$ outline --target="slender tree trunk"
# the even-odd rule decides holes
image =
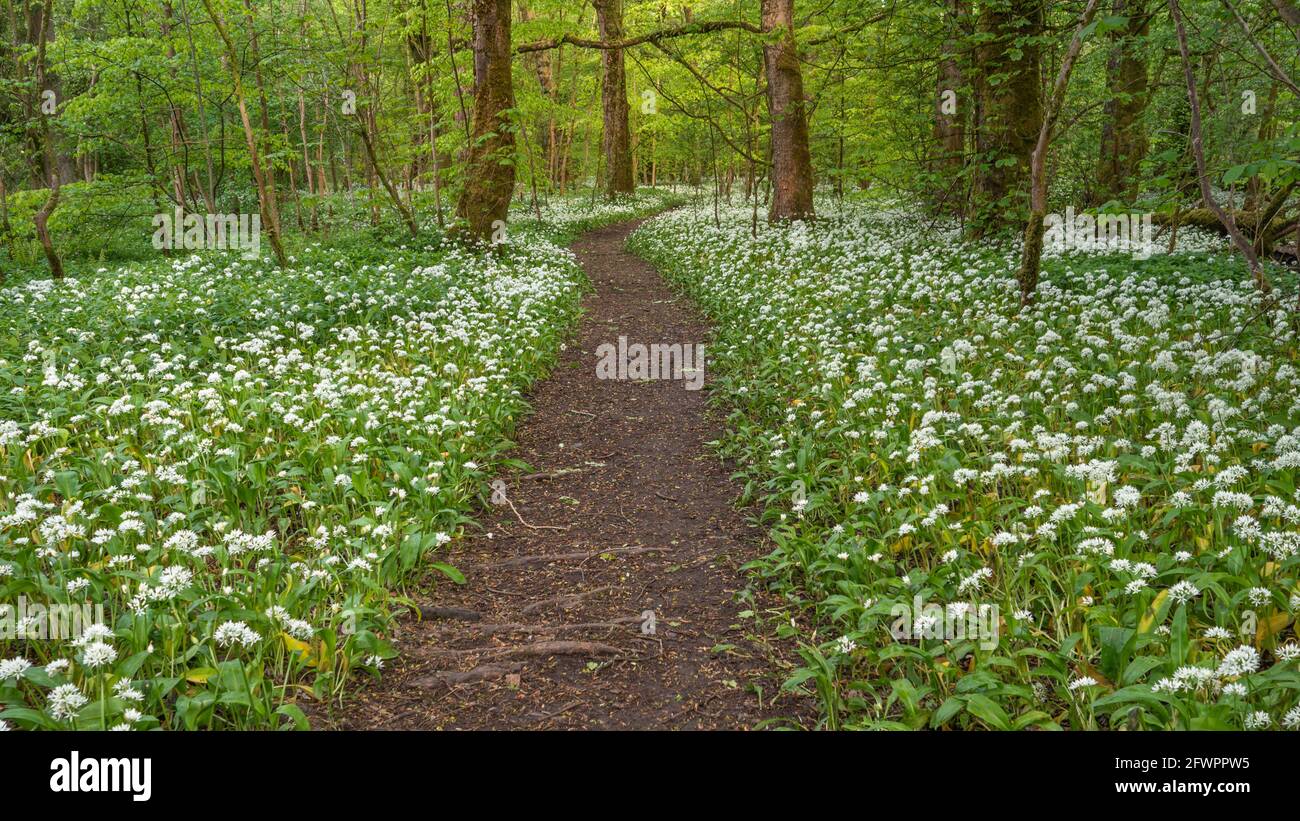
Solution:
[[[418,235],[418,227],[413,213],[403,200],[381,168],[373,140],[365,117],[359,117],[359,131],[372,172],[387,193],[395,209],[413,237]]]
[[[171,163],[171,174],[174,199],[184,207],[188,208],[191,196],[187,189],[188,169],[188,139],[185,132],[184,116],[175,102],[169,99],[168,105],[172,154]],[[172,33],[174,18],[174,10],[171,2],[164,2],[162,6],[163,16],[160,26],[161,37],[166,41],[166,51],[168,59],[168,75],[173,82],[177,74],[175,66],[176,54],[172,39]]]
[[[41,187],[48,184],[50,162],[46,156],[46,139],[56,140],[48,148],[61,181],[74,181],[76,177],[76,165],[72,156],[63,149],[52,130],[47,131],[47,117],[41,116],[30,123],[28,136],[33,148],[33,177]],[[41,59],[45,60],[46,48],[57,36],[52,20],[54,0],[36,0],[27,8],[29,45],[40,52]],[[33,90],[35,101],[34,108],[38,109],[43,100],[41,95],[46,91],[53,92],[56,105],[62,103],[63,98],[61,77],[50,70],[46,63],[40,67],[40,82]]]
[[[530,53],[525,57],[538,80],[540,92],[548,104],[548,111],[544,121],[539,120],[535,127],[537,137],[545,163],[546,185],[549,191],[555,168],[554,162],[556,133],[555,116],[554,112],[557,92],[556,76],[562,54],[559,49],[553,54],[550,50]],[[518,4],[520,22],[528,22],[533,20],[537,17],[522,0]]]
[[[623,49],[601,49],[603,72],[602,88],[603,130],[602,146],[604,153],[607,178],[607,194],[611,197],[631,194],[635,191],[630,142],[629,117]],[[599,33],[602,41],[617,41],[624,39],[623,22],[623,0],[594,0]]]
[[[356,79],[369,101],[364,107],[359,106],[356,111],[358,129],[368,162],[368,168],[371,181],[369,192],[373,202],[375,182],[383,187],[399,216],[413,237],[418,235],[418,226],[413,212],[402,199],[381,166],[376,146],[377,138],[377,119],[375,111],[378,102],[375,86],[363,64],[359,63],[354,66]],[[356,8],[356,22],[360,39],[360,53],[364,59],[368,41],[368,20],[366,3],[362,0]]]
[[[35,229],[54,279],[64,279],[64,270],[60,257],[55,249],[48,227],[48,221],[58,206],[60,195],[60,170],[53,143],[53,132],[44,108],[38,103],[37,107],[41,133],[43,164],[50,192],[42,206],[33,216]],[[46,49],[47,38],[52,30],[53,0],[37,3],[39,18],[36,34],[35,82],[38,101],[47,84]]]
[[[1265,143],[1273,138],[1275,130],[1274,126],[1279,85],[1276,81],[1270,84],[1270,90],[1260,117],[1260,123],[1256,138],[1259,143]],[[1263,180],[1257,175],[1249,178],[1246,187],[1246,194],[1243,208],[1247,211],[1255,210],[1259,205],[1264,192]]]
[[[253,64],[253,76],[259,104],[264,156],[269,154],[272,133],[269,112],[269,106],[262,73],[259,42],[257,35],[256,20],[251,0],[243,0],[249,40],[249,55]],[[264,182],[266,188],[271,217],[275,224],[275,233],[278,241],[281,230],[275,166],[268,158],[264,173],[265,177]]]
[[[13,231],[9,217],[8,194],[3,173],[0,173],[0,233],[11,258],[14,256]],[[0,268],[0,284],[4,283],[2,267]]]
[[[1099,0],[1089,0],[1072,38],[1059,70],[1035,144],[1031,159],[1031,210],[1025,229],[1022,250],[1022,261],[1018,276],[1021,292],[1021,305],[1028,304],[1037,288],[1044,237],[1044,224],[1047,207],[1048,183],[1046,169],[1046,157],[1063,104],[1074,64],[1081,50],[1084,33],[1094,17]]]
[[[422,0],[421,11],[421,41],[424,47],[423,60],[423,67],[425,74],[425,98],[427,103],[429,152],[430,154],[431,180],[434,197],[435,217],[439,229],[445,228],[441,197],[441,159],[437,149],[439,108],[433,85],[433,44],[432,37],[428,32],[427,0]]]
[[[465,230],[471,237],[483,240],[491,239],[495,229],[504,226],[515,183],[514,154],[514,132],[509,113],[514,104],[511,70],[511,0],[474,0],[474,45],[476,72],[473,124],[464,186],[457,205],[457,215],[465,224]]]
[[[794,31],[793,0],[762,0],[762,29],[766,33],[784,32],[776,42],[767,41],[764,45],[764,62],[767,79],[767,97],[771,128],[770,142],[773,167],[772,177],[774,189],[769,217],[773,221],[810,219],[814,217],[813,184],[806,105]]]
[[[281,243],[279,217],[272,189],[268,186],[258,146],[258,139],[250,117],[243,85],[239,54],[230,37],[223,17],[214,9],[212,0],[202,0],[205,8],[225,48],[234,93],[238,107],[249,153],[252,171],[259,198],[259,203],[268,236],[275,257],[280,267],[287,267],[288,261]]]
[[[185,25],[191,70],[194,78],[198,119],[198,127],[204,158],[206,174],[206,186],[201,187],[207,213],[216,213],[216,186],[211,146],[208,130],[201,75],[198,63],[191,22],[185,2],[181,4],[182,18]]]
[[[310,198],[310,227],[313,232],[318,229],[318,207],[317,186],[313,172],[307,123],[305,91],[300,85],[297,92],[298,114],[298,128],[304,171],[304,183]],[[299,15],[301,19],[300,28],[300,36],[303,42],[308,41],[307,0],[300,0]],[[304,81],[309,74],[304,72]]]
[[[1246,260],[1253,279],[1260,291],[1267,295],[1271,290],[1271,285],[1253,248],[1239,229],[1232,214],[1224,210],[1213,197],[1204,156],[1200,102],[1194,78],[1186,33],[1178,0],[1167,0],[1174,23],[1190,105],[1190,142],[1196,166],[1198,181],[1203,200],[1228,233],[1233,242]]]

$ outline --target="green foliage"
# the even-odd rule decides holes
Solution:
[[[1295,617],[1300,604],[1300,511],[1295,468],[1300,462],[1300,373],[1295,366],[1297,329],[1289,308],[1263,309],[1247,275],[1216,238],[1185,231],[1177,254],[1141,260],[1105,252],[1050,256],[1038,304],[1021,310],[1014,278],[1016,247],[959,244],[959,227],[878,202],[849,204],[812,227],[767,228],[752,238],[744,210],[729,209],[716,227],[711,214],[681,210],[650,221],[630,243],[708,310],[718,329],[708,354],[715,401],[729,414],[722,452],[738,460],[773,550],[749,569],[789,605],[770,615],[776,633],[798,643],[804,663],[785,686],[816,693],[828,728],[1256,728],[1300,725]]]
[[[412,580],[464,584],[459,570],[435,558],[442,546],[464,534],[526,406],[523,391],[548,369],[577,316],[587,280],[561,245],[575,232],[659,210],[671,199],[654,194],[615,204],[557,201],[540,223],[523,221],[491,254],[348,234],[335,246],[303,245],[287,270],[216,251],[133,264],[58,283],[36,279],[0,291],[0,601],[12,609],[0,614],[0,721],[28,728],[303,728],[303,704],[335,701],[357,674],[376,674],[395,652],[386,639],[390,620],[409,603],[401,591]],[[53,635],[49,618],[22,625],[39,607],[83,619],[69,634]]]

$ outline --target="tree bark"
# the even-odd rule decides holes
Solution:
[[[457,215],[465,224],[464,229],[469,236],[483,240],[491,239],[495,225],[504,226],[515,182],[514,155],[514,134],[509,111],[515,106],[511,73],[511,0],[474,0],[474,44],[476,75],[473,123],[465,183],[457,205]]]
[[[53,135],[48,116],[38,103],[38,112],[42,143],[43,166],[48,182],[50,193],[40,209],[33,215],[35,229],[54,279],[64,279],[64,270],[61,260],[54,246],[48,227],[48,220],[58,206],[60,195],[60,180],[61,172],[53,144]],[[40,8],[32,12],[39,15],[36,39],[35,80],[38,99],[42,91],[46,89],[47,78],[46,57],[46,44],[52,28],[53,0],[45,0],[35,5]]]
[[[962,70],[958,58],[961,19],[970,13],[968,0],[946,0],[946,8],[944,16],[945,40],[938,66],[936,89],[934,136],[937,154],[931,166],[937,183],[933,196],[942,211],[954,213],[960,204],[954,193],[961,180],[960,175],[964,163],[965,131],[962,104],[958,98],[964,82]],[[956,108],[950,112],[948,103],[950,99]]]
[[[1293,29],[1300,29],[1300,9],[1293,5],[1287,0],[1271,0],[1272,4],[1286,24]],[[1296,33],[1300,36],[1300,31]]]
[[[603,72],[602,87],[602,103],[604,128],[602,143],[607,171],[607,195],[612,198],[621,195],[631,195],[635,190],[632,168],[629,122],[629,107],[627,97],[623,49],[612,48],[601,51]],[[623,0],[594,0],[599,34],[603,41],[618,41],[623,39]]]
[[[1132,201],[1136,198],[1140,164],[1147,151],[1146,129],[1142,120],[1148,99],[1147,63],[1144,52],[1150,17],[1140,2],[1133,0],[1113,0],[1113,14],[1128,17],[1128,23],[1123,29],[1112,33],[1113,43],[1107,64],[1107,88],[1115,94],[1105,102],[1095,200],[1097,204],[1112,200]]]
[[[981,112],[978,150],[979,168],[974,182],[978,208],[970,225],[976,236],[1013,225],[1024,212],[1022,193],[1036,139],[1042,125],[1042,106],[1039,93],[1040,73],[1040,49],[1033,41],[1043,30],[1043,0],[989,0],[983,5],[978,23],[979,32],[986,38],[976,54],[980,70],[977,81]],[[994,74],[1000,76],[1000,82],[993,83]]]
[[[773,195],[769,215],[769,221],[782,221],[812,219],[815,215],[813,203],[813,184],[807,115],[793,24],[793,0],[762,0],[762,29],[765,34],[782,33],[778,41],[764,43],[764,62],[767,79],[767,97],[771,129],[770,141],[772,158]]]

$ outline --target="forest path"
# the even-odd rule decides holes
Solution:
[[[737,614],[753,606],[735,599],[745,584],[738,566],[760,554],[760,533],[733,504],[739,493],[726,466],[705,445],[720,435],[720,426],[706,414],[704,390],[686,390],[686,380],[620,380],[597,378],[597,350],[603,343],[705,343],[709,329],[683,298],[673,294],[651,266],[624,250],[624,241],[638,223],[624,223],[589,233],[572,247],[596,290],[585,299],[582,324],[551,375],[532,390],[533,413],[522,423],[512,456],[525,460],[538,474],[505,476],[507,502],[495,504],[482,520],[483,532],[459,541],[442,558],[467,574],[466,585],[438,584],[422,620],[402,619],[393,637],[401,653],[376,684],[363,687],[335,718],[335,726],[358,729],[751,728],[766,719],[810,711],[777,689],[788,673],[773,664],[771,648],[751,638],[756,622]]]

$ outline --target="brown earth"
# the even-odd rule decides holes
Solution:
[[[791,665],[759,637],[763,627],[741,611],[768,612],[763,596],[738,600],[747,583],[738,566],[762,553],[761,534],[734,505],[739,489],[729,480],[729,466],[710,453],[707,443],[721,435],[719,422],[706,412],[705,391],[687,390],[682,380],[641,381],[597,379],[596,349],[606,343],[706,343],[708,327],[685,301],[671,292],[653,268],[622,248],[635,222],[592,231],[573,247],[595,290],[586,299],[583,323],[552,374],[531,392],[532,415],[522,424],[513,456],[531,464],[534,472],[511,475],[482,519],[483,533],[455,542],[443,559],[467,575],[466,585],[439,584],[424,591],[423,616],[400,619],[392,637],[401,652],[376,683],[364,685],[325,725],[348,729],[746,729],[761,726],[808,726],[814,707],[805,700],[778,691]]]

